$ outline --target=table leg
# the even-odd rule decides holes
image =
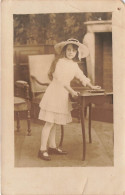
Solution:
[[[26,131],[28,131],[27,135],[30,136],[31,134],[30,119],[30,110],[28,110],[27,117],[28,130]]]
[[[85,130],[84,117],[84,109],[85,109],[83,105],[82,105],[80,110],[81,124],[82,128],[82,132],[83,146],[83,160],[82,158],[83,162],[85,160],[86,150],[86,143],[85,134]]]
[[[90,102],[89,107],[89,143],[92,143],[91,132],[91,110],[92,106]]]

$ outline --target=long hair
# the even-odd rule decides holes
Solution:
[[[56,63],[57,65],[58,60],[64,57],[66,57],[66,49],[68,45],[68,44],[65,46],[64,47],[62,50],[60,55],[55,56],[55,59],[53,61],[49,70],[48,76],[50,80],[53,80],[53,74],[56,68]],[[74,44],[71,45],[73,45],[73,49],[77,50],[77,52],[75,58],[73,58],[73,61],[78,62],[79,61],[78,56],[78,46]]]
[[[56,68],[56,65],[58,61],[60,58],[60,56],[55,56],[55,58],[52,63],[48,73],[48,76],[51,81],[53,80],[53,74]]]

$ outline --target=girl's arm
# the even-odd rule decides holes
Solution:
[[[90,79],[85,76],[82,71],[79,67],[77,63],[76,76],[75,74],[76,78],[77,78],[82,82],[83,86],[87,86],[91,88],[92,89],[96,90],[97,89],[101,89],[101,87],[100,86],[96,86],[92,85],[92,82],[91,84]]]
[[[69,86],[64,85],[64,87],[72,96],[73,97],[78,96],[78,92],[75,91]]]
[[[54,75],[55,80],[56,78],[60,84],[73,96],[71,97],[78,96],[78,92],[74,91],[70,86],[71,85],[68,85],[64,82],[63,82],[58,78],[55,76]]]

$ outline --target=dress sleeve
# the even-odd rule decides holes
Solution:
[[[90,79],[85,76],[83,72],[79,67],[77,63],[77,65],[76,68],[77,66],[76,71],[75,77],[81,81],[84,86],[86,86],[89,82],[90,84]]]

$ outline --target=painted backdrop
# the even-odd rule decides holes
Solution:
[[[60,41],[66,40],[69,38],[75,38],[81,41],[86,32],[86,27],[84,24],[85,21],[100,20],[110,20],[111,18],[111,13],[62,13],[54,14],[56,13],[53,13],[49,14],[33,14],[19,15],[15,15],[13,16],[14,22],[14,45],[36,45],[47,44],[52,45]]]

